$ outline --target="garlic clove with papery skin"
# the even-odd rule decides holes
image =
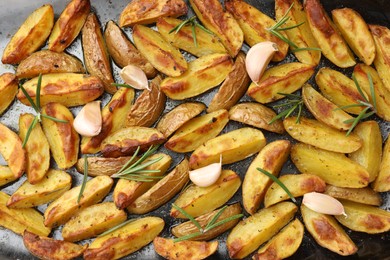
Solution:
[[[275,52],[279,51],[278,50],[276,43],[268,41],[264,41],[266,42],[261,42],[254,45],[250,48],[246,56],[245,64],[246,66],[246,70],[249,76],[254,83],[257,84],[264,72],[272,58]]]
[[[100,132],[102,127],[102,119],[100,105],[101,101],[94,101],[86,104],[79,112],[74,120],[73,125],[74,129],[81,135],[87,137],[97,136]]]
[[[316,212],[329,215],[342,215],[346,216],[343,205],[336,199],[326,194],[314,192],[312,192],[304,194],[303,198],[302,203],[303,204],[310,209]]]
[[[218,163],[214,163],[198,169],[189,172],[189,177],[192,182],[196,185],[200,187],[206,187],[210,186],[216,182],[220,176],[221,175],[222,167],[222,155],[220,158],[220,162]]]
[[[120,70],[120,75],[124,82],[129,85],[136,89],[137,89],[141,90],[146,89],[150,91],[148,80],[146,75],[142,69],[136,66],[130,64],[122,68],[121,72]]]

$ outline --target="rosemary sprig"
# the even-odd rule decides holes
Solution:
[[[87,180],[88,172],[88,165],[87,156],[85,155],[83,156],[84,160],[84,174],[82,183],[78,197],[77,202],[78,205],[83,195],[83,191],[84,192]]]
[[[300,119],[302,112],[303,104],[304,104],[301,96],[299,95],[282,93],[278,92],[279,95],[282,95],[288,98],[289,100],[283,104],[275,105],[274,108],[283,107],[287,107],[287,108],[271,119],[271,121],[267,124],[271,124],[280,119],[284,119],[288,117],[297,109],[298,109],[298,114],[296,119],[296,123],[300,123]]]
[[[195,46],[198,47],[196,35],[196,27],[197,27],[206,32],[213,35],[213,32],[212,32],[199,23],[196,19],[198,17],[194,16],[190,18],[185,20],[179,24],[169,31],[169,33],[171,33],[175,32],[176,35],[184,26],[189,25],[191,26],[192,36],[194,43]]]
[[[133,222],[137,219],[130,219],[126,221],[117,225],[110,229],[98,235],[97,237],[101,237],[109,234],[115,231],[128,224],[129,223]]]
[[[227,207],[227,206],[222,207],[213,217],[206,225],[204,229],[202,227],[198,221],[189,214],[183,209],[173,203],[171,206],[177,210],[186,217],[197,227],[199,231],[188,235],[173,239],[174,242],[178,242],[194,238],[203,234],[219,226],[236,219],[243,217],[243,214],[237,214],[217,222],[217,220],[221,215],[223,212]]]

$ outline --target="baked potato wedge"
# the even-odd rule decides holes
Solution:
[[[269,143],[259,152],[246,171],[242,187],[242,202],[245,209],[248,213],[252,215],[256,213],[261,203],[262,203],[267,190],[272,183],[271,179],[256,169],[260,168],[269,172],[276,176],[278,176],[283,165],[287,160],[290,152],[291,144],[288,140],[278,140]]]
[[[225,54],[212,54],[208,55],[205,55],[188,63],[188,70],[180,76],[176,77],[168,77],[163,80],[160,86],[162,91],[170,98],[176,100],[181,100],[199,95],[218,85],[226,79],[233,66],[233,63],[229,55]]]
[[[4,73],[0,75],[0,115],[9,107],[14,100],[16,95],[18,91],[18,83],[17,79],[14,74],[10,73]]]
[[[187,122],[176,131],[175,134],[163,145],[168,149],[178,153],[183,153],[193,151],[207,141],[217,136],[223,129],[229,120],[228,111],[224,109],[221,109],[192,119]]]
[[[153,241],[153,245],[156,252],[158,254],[166,259],[173,259],[171,260],[178,259],[198,260],[204,259],[208,257],[216,252],[218,248],[218,241],[207,242],[205,241],[185,241],[175,242],[171,239],[160,237],[156,237]]]
[[[388,73],[390,66],[389,58],[390,54],[390,46],[389,42],[390,36],[390,29],[384,26],[374,25],[368,25],[374,40],[376,48],[376,55],[374,60],[374,64],[377,71],[386,89],[390,91],[390,77]]]
[[[17,178],[13,173],[9,167],[7,166],[0,165],[0,187],[9,183],[16,180]]]
[[[344,188],[331,185],[327,185],[324,193],[333,197],[337,199],[347,200],[360,203],[374,206],[378,206],[382,205],[382,199],[381,195],[370,188],[369,187],[361,188]]]
[[[46,237],[44,236],[40,236],[26,230],[23,234],[23,242],[25,246],[31,254],[41,259],[62,260],[68,260],[76,258],[82,255],[87,248],[89,244],[80,245],[73,243]]]
[[[122,167],[131,157],[126,157],[110,158],[95,156],[88,156],[87,158],[88,170],[88,175],[92,177],[94,177],[102,175],[110,176],[113,174],[117,173]],[[84,158],[79,158],[76,165],[75,165],[78,172],[83,173],[84,173]]]
[[[105,231],[118,225],[122,223],[127,220],[127,215],[124,210],[117,209],[113,202],[105,202],[93,205],[86,208],[76,214],[63,226],[62,231],[62,236],[65,241],[74,242],[97,236]]]
[[[329,184],[341,187],[354,188],[359,188],[366,187],[369,183],[369,173],[365,168],[347,157],[344,154],[327,151],[305,144],[300,143],[293,146],[291,152],[291,159],[300,172],[314,174],[318,176]]]
[[[6,204],[10,197],[10,196],[0,190],[0,212],[1,216],[0,221],[0,226],[1,226],[10,230],[17,234],[22,235],[25,230],[27,230],[36,234],[44,236],[48,236],[51,231],[51,228],[44,225],[44,219],[42,215],[36,210],[32,208],[18,209],[12,209],[7,207]]]
[[[390,140],[389,135],[388,135],[382,152],[383,154],[382,160],[380,166],[379,172],[377,177],[374,182],[373,181],[372,188],[377,192],[385,192],[390,191]]]
[[[38,8],[31,13],[22,24],[17,31],[13,36],[5,48],[2,57],[2,64],[18,64],[24,59],[37,50],[44,44],[52,29],[54,22],[54,12],[53,8],[49,3]]]
[[[67,172],[51,169],[47,172],[47,176],[38,183],[32,184],[26,181],[15,191],[9,199],[7,203],[7,207],[12,208],[27,208],[34,207],[48,203],[58,198],[64,193],[71,188],[72,182],[72,178]]]
[[[290,202],[281,202],[269,208],[262,209],[255,214],[239,222],[229,234],[226,242],[230,258],[235,259],[241,259],[247,256],[258,248],[262,244],[267,241],[282,229],[293,217],[297,210],[297,206]]]
[[[295,62],[279,65],[275,66],[265,71],[258,84],[252,82],[247,91],[248,95],[255,100],[260,103],[267,103],[275,101],[285,97],[286,96],[277,93],[281,93],[290,94],[301,88],[304,83],[314,74],[314,66],[306,64]]]
[[[74,40],[77,37],[81,30],[91,9],[90,0],[71,0],[68,4],[64,9],[55,24],[49,38],[48,43],[48,49],[52,51],[60,53],[64,51]]]

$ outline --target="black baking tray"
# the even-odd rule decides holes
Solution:
[[[342,257],[330,251],[319,246],[306,230],[303,241],[299,249],[290,259],[390,259],[390,234],[368,235],[363,233],[347,231],[360,250],[354,255],[347,257]],[[12,1],[0,0],[0,53],[2,53],[6,45],[19,26],[30,13],[42,4],[49,3],[53,5],[57,18],[68,1],[58,0],[47,1],[43,0],[16,0]],[[336,8],[349,7],[359,12],[367,23],[376,24],[390,27],[390,0],[344,0],[340,1],[328,0],[321,0],[322,4],[328,12]],[[21,237],[0,227],[0,259],[34,259],[24,246]],[[96,12],[103,27],[110,20],[118,21],[119,14],[128,3],[128,0],[91,0],[94,12]],[[0,118],[0,122],[17,131],[18,115],[22,112],[32,112],[31,108],[25,106],[16,101]],[[170,226],[180,223],[168,216],[171,203],[168,203],[158,209],[148,214],[164,218],[166,224],[161,236],[170,237]],[[163,259],[154,252],[153,246],[150,244],[142,249],[126,257],[125,259]],[[255,6],[268,15],[274,18],[274,0],[245,0]],[[225,243],[228,232],[217,238],[220,243],[218,252],[209,259],[229,259]],[[243,178],[246,170],[253,158],[251,157],[232,165],[227,165],[222,168],[235,170]],[[66,51],[83,59],[79,36],[76,41]],[[10,195],[17,189],[26,178],[22,177],[21,179],[0,189]],[[338,69],[323,57],[317,69],[321,67],[328,66],[343,72],[347,75],[351,76],[351,69]],[[193,99],[208,104],[216,92],[215,89]],[[278,139],[287,139],[294,141],[287,135],[279,135],[264,131],[268,142]],[[384,141],[390,130],[390,123],[374,118],[380,123],[382,134]],[[81,174],[77,173],[74,168],[67,171],[73,176],[73,185],[79,185],[81,181]],[[383,193],[383,208],[390,211],[390,193]],[[282,170],[282,173],[298,172],[289,160]],[[230,122],[222,132],[227,132],[242,126],[240,123]],[[167,99],[165,113],[181,102]],[[174,159],[173,166],[184,157],[161,148],[161,150],[170,154]],[[14,71],[14,67],[8,65],[0,64],[0,73]],[[241,201],[241,190],[239,190],[229,203]],[[61,239],[61,230],[57,229],[53,231],[53,237]],[[283,62],[296,61],[294,55],[290,54]],[[119,80],[118,73],[119,69],[113,64],[114,76]],[[103,95],[103,103],[107,102],[109,95]],[[46,205],[37,208],[42,212],[46,209]],[[126,33],[131,36],[131,29],[125,29]],[[250,101],[248,97],[244,96],[241,101]],[[73,113],[77,113],[79,108],[72,108]],[[309,82],[315,87],[313,77]],[[105,200],[110,201],[112,197],[108,196]],[[245,52],[249,47],[243,46]],[[194,13],[190,10],[189,17]],[[4,163],[0,157],[0,164]],[[298,212],[297,217],[301,218]],[[311,116],[306,112],[306,116]],[[131,218],[136,216],[128,216]],[[91,241],[83,241],[86,243]]]

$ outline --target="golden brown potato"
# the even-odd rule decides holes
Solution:
[[[350,201],[357,202],[369,205],[378,206],[382,205],[382,199],[380,194],[374,191],[370,188],[369,187],[361,188],[344,188],[331,185],[327,185],[327,186],[324,193],[338,199],[348,200]]]
[[[40,7],[30,14],[25,21],[24,21],[5,48],[2,57],[2,64],[17,64],[27,57],[32,53],[41,47],[45,42],[50,33],[54,23],[54,13],[53,8],[49,3]]]
[[[110,158],[94,156],[88,156],[87,158],[88,170],[88,175],[92,177],[103,175],[109,176],[118,172],[122,167],[131,157],[126,157]],[[84,158],[80,158],[77,162],[76,167],[77,171],[81,173],[85,172],[84,171]]]
[[[83,26],[87,17],[90,12],[90,0],[72,0],[65,8],[56,22],[51,33],[50,37],[48,41],[48,49],[52,51],[60,53],[64,51],[73,41],[77,37]]]
[[[10,73],[4,73],[0,75],[0,115],[7,109],[14,100],[18,90],[18,82],[14,74]]]
[[[383,155],[382,160],[380,165],[380,169],[377,177],[373,183],[372,187],[373,187],[374,191],[379,192],[385,192],[390,191],[390,161],[390,139],[388,134],[383,150]]]
[[[10,168],[7,166],[0,165],[0,187],[13,181],[17,179],[16,175],[15,177],[14,175]]]

